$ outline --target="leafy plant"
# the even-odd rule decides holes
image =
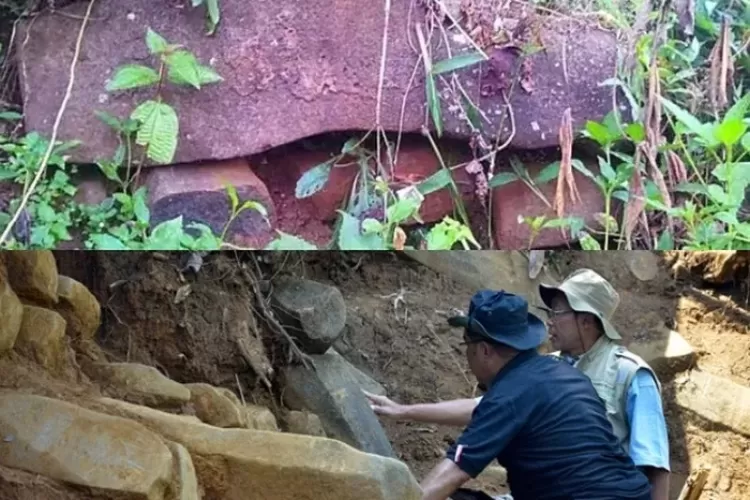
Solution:
[[[219,0],[192,0],[192,7],[198,7],[205,4],[206,12],[206,27],[208,35],[213,35],[221,19],[221,14],[219,6]]]
[[[144,148],[144,155],[156,163],[169,163],[173,160],[177,146],[179,131],[179,118],[174,108],[162,100],[162,88],[166,81],[181,86],[192,87],[199,90],[202,86],[219,82],[223,80],[211,67],[201,65],[193,54],[180,45],[168,43],[163,37],[149,28],[147,32],[145,42],[151,55],[158,57],[158,69],[138,64],[130,64],[119,67],[107,87],[107,91],[121,91],[155,87],[155,96],[141,103],[131,112],[129,120],[120,121],[99,115],[117,131],[119,136],[135,133],[134,143]],[[133,122],[138,123],[136,128]]]

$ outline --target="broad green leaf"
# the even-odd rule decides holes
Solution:
[[[150,219],[150,211],[146,202],[146,187],[139,187],[133,195],[133,210],[139,224],[143,226],[148,226]]]
[[[588,121],[585,127],[587,134],[602,146],[608,145],[611,141],[611,137],[608,129],[603,124],[596,122],[592,121]]]
[[[155,227],[151,233],[146,244],[147,250],[179,250],[181,247],[181,240],[184,233],[182,215],[171,220],[162,222]]]
[[[190,242],[189,246],[191,250],[216,250],[220,248],[222,243],[221,239],[213,234],[213,232],[210,227],[201,223],[193,222],[185,226],[188,228],[198,232],[199,234],[196,238],[192,238],[192,242]],[[181,241],[184,246],[188,246],[185,238]],[[186,237],[190,236],[185,232]]]
[[[417,186],[417,188],[421,194],[425,196],[429,194],[440,190],[451,185],[452,178],[450,169],[441,168],[441,169],[422,181]]]
[[[446,60],[440,61],[434,64],[432,70],[433,75],[435,75],[458,70],[471,66],[485,60],[484,56],[478,52],[473,52],[459,55]]]
[[[386,220],[392,224],[399,224],[407,220],[419,210],[421,204],[419,201],[409,198],[407,198],[396,202],[388,207],[386,213]]]
[[[223,81],[223,79],[212,67],[203,65],[199,65],[197,69],[199,81],[201,85],[207,85],[213,83],[217,83]]]
[[[295,197],[299,199],[310,197],[323,189],[328,181],[332,167],[336,160],[336,157],[326,162],[318,165],[306,171],[298,180],[295,189]]]
[[[723,212],[716,213],[714,216],[715,219],[725,223],[731,226],[733,226],[739,223],[737,217],[736,212],[721,211]]]
[[[363,235],[360,231],[360,223],[358,219],[343,211],[339,211],[342,217],[339,229],[338,242],[339,249],[344,250],[386,250],[387,248],[383,239],[379,234],[371,234]]]
[[[741,162],[730,164],[723,163],[718,165],[712,170],[712,175],[721,181],[733,184],[738,183],[747,186],[750,182],[750,162]]]
[[[542,169],[535,179],[535,184],[544,184],[553,180],[557,178],[559,174],[560,166],[560,162],[556,161],[548,165]]]
[[[667,230],[663,231],[659,237],[657,242],[656,251],[666,251],[674,249],[674,242],[671,231],[667,229]]]
[[[361,225],[363,233],[378,233],[382,232],[384,228],[383,224],[379,221],[371,218],[366,218],[368,219],[363,220]]]
[[[685,182],[677,185],[674,189],[676,192],[680,192],[694,194],[698,194],[709,195],[705,185],[699,183],[695,183]]]
[[[599,156],[598,161],[600,169],[600,172],[604,177],[607,181],[612,182],[616,178],[617,174],[607,160]]]
[[[625,132],[630,139],[635,143],[639,143],[645,140],[646,136],[645,130],[643,124],[639,123],[631,123],[625,128]]]
[[[159,74],[153,69],[147,66],[131,64],[120,67],[106,87],[107,91],[125,90],[139,88],[154,85],[159,82]]]
[[[577,159],[573,159],[571,163],[574,168],[587,177],[594,181],[598,184],[600,184],[599,179],[592,173],[590,169],[588,169],[582,161]]]
[[[15,179],[18,175],[16,171],[8,169],[7,167],[3,168],[0,168],[0,181],[3,181]]]
[[[746,133],[743,137],[741,143],[745,150],[749,152],[750,152],[750,133]]]
[[[626,203],[630,200],[629,192],[624,190],[617,190],[612,193],[612,197]]]
[[[579,243],[582,249],[588,251],[600,251],[602,250],[601,246],[597,240],[593,238],[590,234],[583,232],[579,234]]]
[[[711,124],[705,124],[688,112],[664,97],[660,97],[663,104],[675,117],[679,121],[688,128],[689,131],[705,140],[708,144],[712,144],[714,141]]]
[[[57,216],[54,210],[48,203],[44,202],[40,202],[37,206],[37,215],[43,223],[50,223],[56,220]]]
[[[741,121],[745,118],[748,113],[748,110],[750,110],[750,93],[746,93],[743,97],[734,104],[727,112],[724,117],[723,122],[732,121]]]
[[[181,50],[170,54],[165,57],[165,61],[168,68],[168,74],[171,80],[175,83],[183,82],[197,89],[201,89],[201,80],[198,69],[200,65],[193,54],[185,50]]]
[[[426,80],[426,90],[427,102],[430,113],[433,120],[438,137],[441,137],[443,132],[443,126],[442,121],[440,100],[436,85],[435,78],[431,75],[427,75]]]
[[[285,250],[290,251],[307,251],[319,249],[315,245],[304,240],[296,236],[279,231],[278,232],[280,237],[269,243],[265,249],[271,251],[281,251]]]
[[[167,164],[173,160],[177,145],[179,130],[179,123],[177,115],[174,109],[166,103],[151,100],[143,103],[136,108],[131,115],[133,119],[138,120],[141,124],[136,136],[136,144],[145,147],[149,158],[158,163]]]
[[[723,205],[728,202],[728,196],[724,189],[720,186],[715,184],[709,184],[708,187],[708,193],[712,200],[719,204]]]
[[[152,55],[157,55],[162,53],[166,51],[169,47],[168,42],[160,35],[148,27],[146,37],[146,44],[149,50]]]
[[[16,121],[22,119],[23,115],[19,113],[10,111],[2,111],[4,112],[0,112],[0,119],[12,121]]]
[[[359,138],[353,137],[346,141],[342,147],[341,152],[343,154],[348,154],[354,151],[360,142]]]
[[[107,112],[103,111],[96,111],[95,113],[98,118],[104,123],[119,132],[123,129],[122,124],[120,120],[115,116]]]
[[[94,234],[89,237],[89,241],[92,243],[95,250],[128,250],[128,247],[119,239],[109,234]]]
[[[570,219],[562,217],[564,218],[559,218],[549,219],[544,222],[541,227],[546,229],[553,228],[565,228],[569,227],[570,223]]]
[[[491,189],[508,184],[515,181],[519,179],[515,173],[507,172],[501,172],[494,175],[488,184]]]
[[[741,119],[724,119],[714,130],[715,138],[727,147],[732,146],[738,143],[749,127],[743,123]]]

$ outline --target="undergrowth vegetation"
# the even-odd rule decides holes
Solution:
[[[570,115],[561,117],[561,157],[533,177],[519,157],[506,151],[510,139],[482,135],[483,113],[455,75],[460,70],[485,63],[490,49],[502,41],[502,33],[479,32],[474,25],[456,28],[457,20],[440,2],[428,2],[428,18],[417,26],[415,50],[425,73],[424,99],[431,126],[422,132],[434,149],[438,169],[434,175],[405,187],[393,181],[393,166],[400,142],[377,128],[345,142],[339,154],[301,175],[294,195],[303,200],[325,189],[333,169],[357,166],[357,176],[339,211],[329,249],[479,249],[481,241],[492,247],[492,190],[509,184],[531,191],[554,212],[554,216],[520,216],[518,223],[530,228],[529,248],[544,229],[556,228],[569,232],[572,240],[585,249],[643,248],[666,249],[750,249],[750,74],[750,2],[695,0],[693,9],[673,11],[670,3],[590,1],[586,4],[539,0],[535,5],[540,16],[594,14],[602,27],[616,32],[622,41],[618,76],[605,82],[627,107],[617,106],[600,122],[588,122],[583,130],[572,130]],[[21,114],[8,107],[0,116],[6,132],[0,135],[0,181],[11,188],[0,190],[0,246],[7,248],[56,248],[77,238],[89,249],[216,249],[228,246],[228,228],[246,210],[256,211],[268,223],[268,210],[255,200],[241,200],[235,188],[227,185],[227,225],[217,230],[180,218],[152,225],[146,188],[137,181],[145,164],[170,164],[179,148],[179,114],[164,98],[164,87],[173,85],[199,92],[205,85],[221,85],[222,78],[211,66],[202,64],[188,48],[174,44],[149,28],[144,39],[153,64],[130,64],[117,68],[106,89],[115,98],[122,92],[151,93],[124,119],[93,110],[120,140],[112,158],[98,160],[98,167],[111,184],[111,194],[96,206],[76,202],[76,168],[66,155],[79,143],[54,143],[34,132],[19,134]],[[475,159],[467,164],[450,165],[438,146],[444,127],[444,111],[458,108],[458,116],[474,133]],[[565,209],[578,200],[573,173],[577,171],[599,186],[606,209],[585,219],[568,215]],[[487,235],[476,235],[454,177],[456,169],[465,169],[476,181],[475,191],[485,211]],[[447,38],[446,16],[456,29],[471,33],[472,51],[433,61],[432,40]],[[427,225],[418,216],[426,195],[448,189],[454,202],[453,215]],[[529,39],[521,47],[515,76],[502,91],[507,102],[522,85],[525,60],[540,50],[537,40]],[[215,34],[221,18],[219,0],[192,0],[193,7],[206,9],[206,34]],[[281,233],[268,249],[312,249],[316,246],[295,236]],[[596,156],[594,163],[573,156],[573,140],[595,146]],[[556,199],[546,199],[539,186],[557,182]],[[511,169],[498,168],[502,156]],[[16,9],[13,15],[28,16],[29,12]]]

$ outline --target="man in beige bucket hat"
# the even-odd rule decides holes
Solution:
[[[608,418],[623,449],[629,454],[633,461],[647,476],[652,487],[652,500],[669,500],[669,450],[666,425],[661,400],[661,387],[655,374],[645,361],[618,343],[623,338],[610,321],[619,303],[619,295],[601,275],[590,269],[581,269],[572,273],[558,286],[540,285],[539,294],[547,309],[550,343],[559,351],[551,354],[573,365],[589,377],[606,408]],[[433,423],[448,425],[466,425],[482,398],[456,400],[425,404],[401,405],[385,397],[368,394],[373,409],[377,414],[399,420]]]

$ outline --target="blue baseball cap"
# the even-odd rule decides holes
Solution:
[[[476,340],[485,339],[489,341],[509,346],[520,351],[534,349],[542,344],[546,336],[546,328],[544,322],[534,315],[528,312],[528,302],[523,297],[503,291],[485,290],[480,290],[471,298],[468,314],[450,317],[447,322],[452,326],[465,328],[468,338]]]

